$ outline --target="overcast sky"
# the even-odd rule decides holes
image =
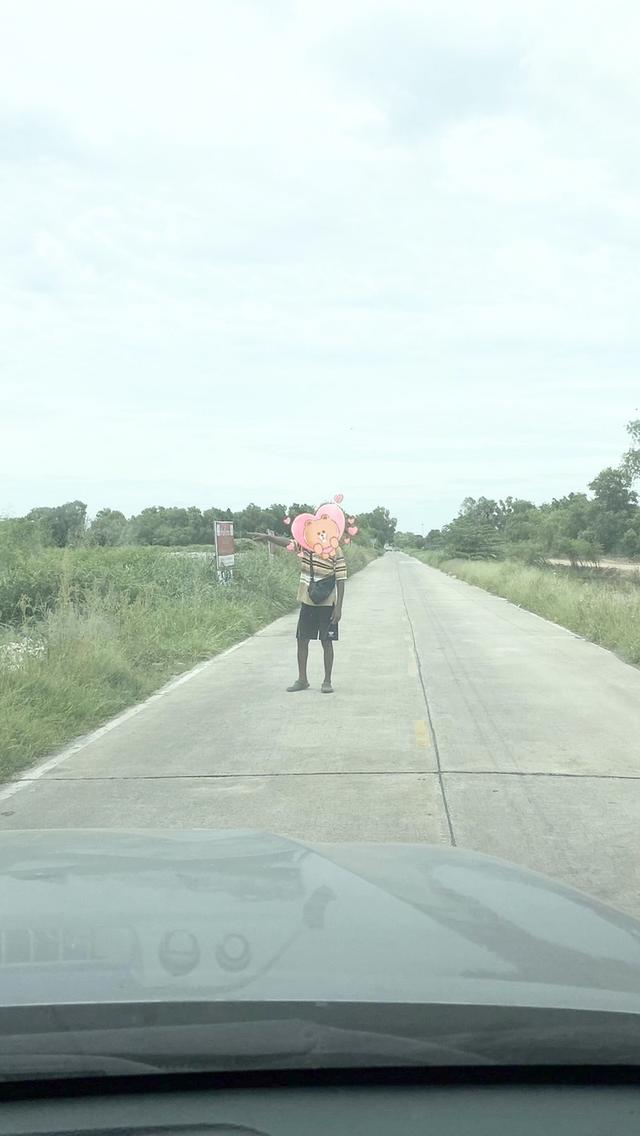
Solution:
[[[0,0],[0,513],[21,514],[33,506],[81,498],[93,513],[106,506],[132,513],[152,504],[240,507],[250,501],[322,500],[342,491],[350,511],[388,504],[403,529],[427,529],[451,519],[465,496],[518,494],[539,502],[581,488],[626,448],[625,425],[640,405],[640,136],[640,9],[635,1],[450,0]]]

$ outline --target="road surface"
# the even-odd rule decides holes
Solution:
[[[351,840],[453,843],[497,855],[552,875],[640,917],[640,672],[606,651],[499,598],[451,578],[400,553],[389,553],[348,582],[340,644],[336,646],[335,695],[320,694],[321,647],[311,644],[311,691],[289,695],[284,689],[295,676],[294,614],[288,615],[120,719],[94,737],[0,789],[0,827],[225,827],[269,830],[315,841]]]

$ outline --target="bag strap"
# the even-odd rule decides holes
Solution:
[[[310,562],[310,583],[314,583],[313,558],[313,552],[309,550]],[[334,580],[335,581],[336,576],[336,572],[335,559],[332,563]]]

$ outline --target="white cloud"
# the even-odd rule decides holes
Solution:
[[[640,83],[633,49],[640,18],[632,3],[490,3],[300,2],[63,0],[52,6],[24,0],[9,10],[0,47],[0,375],[0,507],[20,511],[69,496],[130,511],[155,502],[241,504],[247,499],[315,499],[333,484],[362,510],[383,500],[408,528],[446,521],[465,494],[519,492],[536,499],[580,488],[623,450],[625,422],[637,406],[639,179],[633,158]]]

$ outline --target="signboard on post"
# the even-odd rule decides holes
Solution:
[[[215,532],[215,549],[217,569],[219,578],[231,578],[235,559],[235,546],[233,526],[233,522],[216,520],[214,524]]]

